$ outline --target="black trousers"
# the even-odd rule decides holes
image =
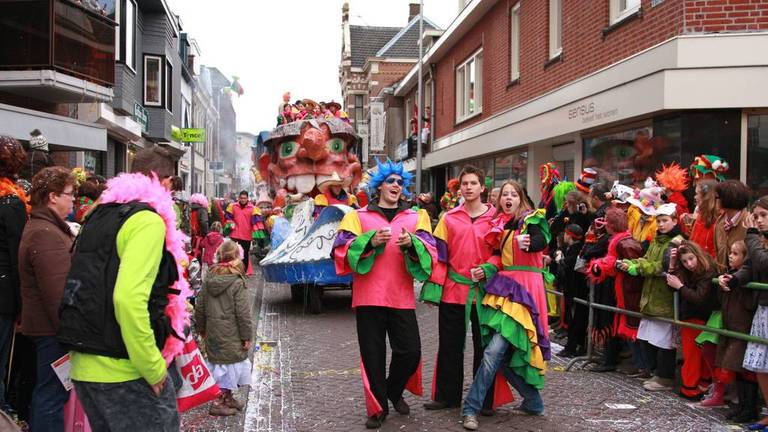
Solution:
[[[649,369],[655,371],[655,375],[661,378],[674,379],[676,366],[676,349],[664,349],[655,346],[646,341],[643,341],[643,349]]]
[[[421,359],[421,346],[418,325],[414,309],[398,309],[376,306],[359,306],[355,309],[358,339],[362,360],[371,390],[384,411],[388,414],[388,399],[395,403],[401,398],[407,382],[417,369]],[[388,336],[392,352],[388,377],[386,367],[386,340]]]
[[[242,247],[244,253],[244,257],[243,262],[245,269],[246,274],[248,270],[248,268],[250,256],[251,240],[247,240],[233,239],[234,240]]]
[[[466,337],[465,318],[465,305],[450,304],[441,302],[439,306],[439,340],[435,389],[435,400],[451,406],[459,406],[461,402],[464,377],[464,346]],[[481,338],[478,318],[476,309],[473,305],[470,317],[472,331],[473,353],[473,377],[482,362],[484,349]],[[494,386],[492,385],[489,389],[483,404],[483,409],[492,409]]]

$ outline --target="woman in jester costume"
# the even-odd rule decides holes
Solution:
[[[498,206],[499,216],[494,220],[493,227],[486,236],[486,241],[494,246],[496,253],[487,263],[472,269],[472,276],[476,279],[488,278],[480,310],[481,331],[485,348],[483,362],[477,372],[462,409],[463,424],[466,429],[473,430],[478,428],[477,415],[480,411],[483,400],[498,370],[524,399],[519,409],[527,415],[543,415],[544,407],[539,391],[543,388],[546,363],[550,358],[550,344],[548,336],[547,307],[544,283],[554,277],[542,267],[543,252],[551,239],[544,209],[534,210],[523,189],[517,182],[507,181],[502,186]]]
[[[438,263],[435,240],[432,236],[430,219],[426,210],[414,211],[400,196],[410,196],[408,189],[413,176],[403,169],[402,163],[378,163],[378,170],[368,184],[375,197],[366,207],[348,212],[340,223],[332,254],[338,275],[353,274],[352,306],[355,310],[358,338],[361,356],[361,369],[367,412],[366,428],[379,428],[388,414],[390,401],[398,413],[408,415],[411,409],[402,397],[405,389],[416,395],[422,395],[421,376],[421,347],[415,311],[413,280],[427,281]],[[392,352],[388,377],[386,367],[386,340],[388,336]]]

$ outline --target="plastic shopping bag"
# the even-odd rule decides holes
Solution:
[[[209,370],[193,337],[191,335],[187,337],[182,354],[176,357],[175,361],[175,365],[181,376],[183,381],[182,387],[177,393],[177,402],[179,411],[182,412],[206,403],[216,398],[220,394],[220,390]]]
[[[91,428],[88,421],[86,414],[82,406],[77,397],[75,389],[74,388],[70,390],[69,398],[64,407],[64,416],[65,432],[91,432]]]

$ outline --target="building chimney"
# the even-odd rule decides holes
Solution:
[[[408,22],[411,22],[411,20],[419,15],[420,4],[417,0],[416,2],[412,1],[409,5],[409,13]]]

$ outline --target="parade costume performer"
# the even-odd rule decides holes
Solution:
[[[241,191],[237,201],[228,205],[226,211],[227,228],[229,233],[229,237],[234,240],[243,248],[244,254],[243,264],[247,270],[249,265],[251,241],[256,240],[261,248],[265,247],[267,238],[266,233],[266,229],[262,220],[260,209],[249,202],[247,191]]]
[[[483,353],[477,308],[472,304],[483,300],[478,294],[479,284],[471,279],[469,270],[489,260],[493,253],[493,247],[484,240],[485,234],[489,231],[496,212],[492,206],[482,203],[480,198],[484,188],[482,181],[484,174],[480,169],[467,165],[459,177],[465,202],[442,216],[434,231],[441,262],[447,263],[447,274],[434,275],[434,280],[424,284],[419,300],[439,304],[439,342],[435,372],[432,388],[432,402],[425,404],[425,408],[432,410],[458,407],[462,399],[464,346],[466,330],[472,322],[473,358],[473,374],[479,368]],[[487,397],[483,408],[490,411],[493,407],[493,397]]]
[[[547,162],[539,167],[541,186],[541,200],[538,207],[546,210],[546,218],[548,220],[556,216],[560,209],[557,207],[555,198],[555,188],[562,178],[555,164],[551,162]]]
[[[459,196],[459,179],[449,179],[447,186],[447,190],[441,198],[440,201],[440,205],[444,212],[450,211],[458,206]]]
[[[712,155],[699,155],[695,157],[689,169],[690,171],[690,175],[694,182],[705,179],[714,179],[718,181],[724,181],[725,179],[724,174],[729,170],[729,164],[720,157]]]
[[[472,269],[474,278],[487,280],[486,285],[478,284],[478,296],[483,300],[472,307],[477,307],[482,328],[481,332],[485,349],[482,363],[476,374],[463,406],[464,426],[469,429],[477,428],[477,416],[496,373],[501,372],[504,377],[524,398],[520,409],[531,415],[543,415],[544,407],[539,391],[543,388],[546,363],[550,358],[550,344],[548,336],[547,303],[544,282],[555,278],[542,265],[543,252],[551,240],[544,209],[533,210],[525,195],[523,188],[516,182],[508,181],[501,186],[499,205],[500,215],[493,220],[492,227],[485,237],[485,241],[494,247],[494,255],[484,264]],[[499,391],[506,386],[496,384]]]
[[[200,243],[207,235],[209,231],[208,200],[203,194],[195,193],[189,198],[190,206],[190,232],[192,249],[195,256],[200,258]]]
[[[415,311],[415,300],[413,292],[413,280],[426,281],[439,261],[428,215],[425,210],[413,211],[399,196],[406,194],[413,176],[403,169],[402,164],[388,161],[378,164],[378,171],[369,184],[379,199],[364,208],[348,212],[340,223],[332,254],[338,275],[353,274],[352,305],[356,313],[357,332],[361,355],[361,370],[368,418],[366,428],[379,428],[387,415],[390,400],[397,412],[406,415],[411,411],[402,396],[405,388],[417,395],[422,395],[421,376],[421,345]],[[392,353],[388,378],[386,372],[386,339],[388,335]]]
[[[325,207],[330,205],[339,204],[357,208],[357,200],[355,196],[349,193],[344,189],[345,183],[335,171],[330,177],[320,182],[317,187],[320,192],[314,199],[314,218],[316,219]]]

